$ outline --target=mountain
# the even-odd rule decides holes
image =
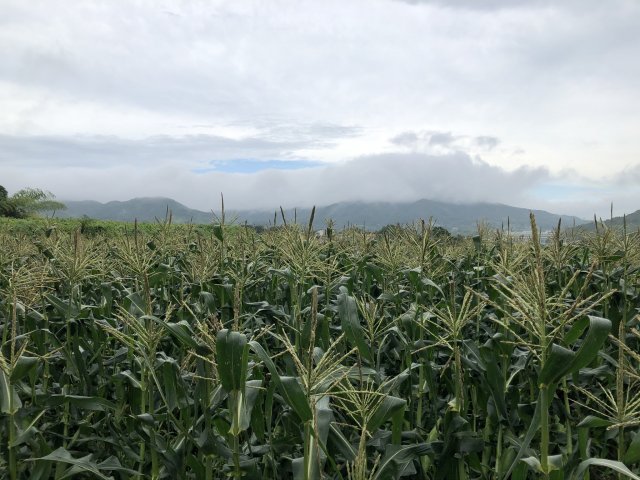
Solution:
[[[314,223],[316,228],[322,228],[328,219],[332,219],[336,228],[342,228],[348,225],[363,226],[370,230],[378,230],[388,224],[405,224],[421,219],[433,218],[436,224],[454,233],[473,233],[476,229],[478,222],[483,222],[494,228],[506,227],[508,220],[512,231],[529,231],[529,209],[489,203],[456,204],[424,199],[413,202],[401,203],[379,202],[342,202],[316,208]],[[138,198],[127,201],[113,201],[105,204],[93,201],[66,201],[67,210],[55,213],[60,217],[75,218],[86,216],[96,219],[127,221],[153,222],[157,219],[164,219],[168,208],[171,212],[173,221],[177,223],[211,223],[214,218],[213,213],[191,209],[173,199],[161,198]],[[273,224],[275,214],[277,224],[283,223],[279,209],[270,211],[264,210],[248,210],[226,211],[227,218],[241,224],[246,222],[251,225],[266,225]],[[559,215],[540,210],[533,210],[539,228],[547,231],[556,227],[560,218],[565,226],[585,224],[585,220],[573,216]],[[285,209],[285,217],[288,222],[308,223],[311,208]]]
[[[454,233],[471,233],[476,231],[478,223],[482,222],[493,228],[506,227],[508,221],[512,231],[530,231],[529,209],[489,203],[456,204],[424,199],[408,203],[368,202],[342,202],[317,209],[315,217],[317,223],[321,225],[324,219],[331,218],[338,228],[351,223],[373,230],[378,230],[388,224],[406,224],[416,220],[433,218],[436,224]],[[540,210],[533,210],[539,229],[549,230],[557,227],[560,217],[564,225],[583,224],[584,220],[573,216],[559,215]],[[309,214],[307,209],[297,211],[298,219],[302,218],[302,222],[306,221]]]
[[[611,228],[622,229],[625,222],[626,222],[626,227],[628,232],[632,232],[640,229],[640,209],[634,212],[625,216],[614,217],[607,220],[605,220],[598,218],[598,224],[602,220],[607,227]],[[593,220],[588,223],[580,227],[586,230],[593,231],[595,230],[595,224]]]
[[[56,216],[63,218],[79,218],[85,216],[95,219],[132,222],[136,219],[140,222],[151,222],[164,219],[168,208],[172,214],[172,220],[177,223],[211,223],[213,214],[191,209],[172,199],[160,197],[146,197],[123,201],[113,201],[106,203],[102,203],[95,201],[65,201],[66,210],[56,212]]]

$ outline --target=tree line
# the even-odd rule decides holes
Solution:
[[[55,196],[51,193],[37,188],[26,188],[18,191],[9,197],[7,189],[0,184],[0,216],[15,218],[25,218],[36,215],[41,212],[61,210],[67,208],[64,204],[55,200]]]

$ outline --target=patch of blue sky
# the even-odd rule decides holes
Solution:
[[[302,160],[268,160],[246,159],[233,159],[231,160],[213,161],[209,163],[209,166],[196,168],[191,171],[201,174],[212,172],[235,173],[254,173],[265,170],[295,170],[322,166],[323,162]]]

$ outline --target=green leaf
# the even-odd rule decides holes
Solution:
[[[51,395],[46,398],[47,405],[52,406],[58,406],[67,403],[81,409],[95,411],[115,410],[115,405],[107,399],[101,397],[89,396],[67,395]]]
[[[357,454],[353,447],[341,431],[336,423],[332,422],[330,425],[329,436],[330,440],[335,443],[336,449],[348,461],[353,461],[356,457]]]
[[[574,360],[575,356],[574,352],[566,348],[556,344],[552,344],[550,353],[538,378],[539,385],[550,385],[570,372],[572,361]]]
[[[307,398],[298,382],[296,377],[280,376],[274,363],[270,357],[261,345],[255,341],[251,341],[249,344],[251,348],[264,363],[267,367],[271,375],[271,381],[276,383],[285,401],[296,413],[303,422],[312,418],[312,412]]]
[[[555,344],[551,345],[551,351],[538,380],[540,384],[551,385],[568,374],[576,372],[585,367],[596,357],[600,349],[608,337],[611,327],[611,323],[608,319],[592,316],[588,316],[589,322],[589,327],[586,336],[577,352],[573,352],[565,348]]]
[[[542,472],[542,467],[540,462],[536,457],[532,456],[528,457],[522,458],[522,462],[523,462],[528,465],[530,469],[534,470],[535,472],[540,473]]]
[[[22,379],[32,371],[38,364],[40,359],[37,357],[27,357],[23,355],[18,358],[18,359],[11,372],[10,378],[11,382],[15,382]]]
[[[131,386],[132,386],[137,389],[141,389],[143,387],[142,386],[138,378],[136,378],[134,374],[129,370],[124,370],[113,376],[116,378],[125,378]]]
[[[251,417],[252,411],[259,393],[262,382],[261,380],[252,380],[246,382],[246,388],[242,391],[235,390],[230,392],[228,396],[229,408],[232,415],[232,419],[229,431],[231,435],[236,436],[249,427],[251,422]]]
[[[326,396],[323,396],[316,401],[316,409],[317,431],[316,433],[320,441],[324,445],[326,445],[331,423],[333,422],[334,418],[333,411],[330,406],[330,397]]]
[[[625,464],[632,464],[640,462],[640,433],[636,433],[622,459]]]
[[[200,303],[202,303],[205,308],[206,313],[215,313],[216,309],[216,299],[214,295],[210,292],[202,291],[199,295],[199,299]]]
[[[192,349],[196,349],[199,345],[194,338],[195,335],[189,324],[184,319],[176,323],[168,322],[154,316],[146,316],[142,318],[150,319],[168,331],[168,333],[181,343],[185,347]]]
[[[458,440],[458,452],[465,454],[481,452],[484,447],[485,443],[483,439],[477,436],[476,437],[476,433],[469,431],[462,432],[457,432],[455,435]]]
[[[369,344],[367,343],[366,338],[359,319],[357,305],[355,299],[348,295],[345,287],[340,287],[341,293],[337,295],[338,309],[342,328],[348,340],[357,347],[358,351],[363,358],[372,364],[373,360]]]
[[[293,476],[294,479],[305,479],[304,464],[304,457],[298,457],[291,460],[291,464]]]
[[[609,420],[597,417],[598,416],[588,415],[583,420],[578,423],[577,428],[589,428],[608,427],[614,423]]]
[[[368,431],[372,434],[379,428],[397,412],[404,409],[406,406],[406,400],[392,396],[386,396],[382,402],[380,403],[371,417],[366,427]]]
[[[440,436],[442,440],[442,449],[438,456],[434,478],[438,480],[447,480],[450,478],[457,478],[461,473],[461,466],[459,459],[471,452],[481,451],[483,447],[483,440],[477,436],[477,433],[472,431],[469,422],[453,409],[448,409],[441,421],[442,432]],[[472,462],[471,455],[465,461]]]
[[[402,271],[407,275],[410,282],[417,288],[420,284],[430,287],[434,288],[443,296],[445,296],[441,288],[435,282],[430,279],[426,277],[422,277],[423,273],[421,266],[415,268]]]
[[[213,228],[213,232],[215,237],[221,242],[223,241],[224,237],[223,229],[221,225],[214,225]]]
[[[8,446],[13,448],[27,442],[32,438],[39,432],[38,429],[33,426],[30,426],[23,431],[19,433],[13,442]]]
[[[140,421],[144,424],[151,427],[155,426],[155,421],[154,416],[148,413],[142,413],[144,414],[139,414],[134,416],[133,418],[135,418]]]
[[[144,316],[147,312],[147,305],[146,301],[140,293],[135,292],[130,294],[126,298],[127,302],[125,304],[129,313],[136,316]]]
[[[11,383],[9,378],[5,374],[4,370],[0,369],[0,413],[15,414],[22,406],[20,399],[14,387]]]
[[[401,372],[391,379],[385,379],[384,383],[381,386],[381,391],[385,393],[389,393],[395,390],[400,387],[402,383],[406,381],[411,375],[413,370],[419,368],[420,364],[418,363],[412,363],[410,367],[407,368]],[[355,371],[353,379],[359,379],[361,375],[367,374],[368,375],[377,375],[377,371],[373,369],[360,369],[359,371]]]
[[[520,445],[518,452],[511,462],[507,472],[503,475],[502,479],[508,479],[522,458],[532,440],[535,436],[540,425],[541,411],[541,407],[540,394],[535,410],[525,437]]]
[[[599,350],[607,339],[611,329],[612,325],[611,321],[602,317],[588,316],[589,320],[589,329],[586,336],[577,352],[568,373],[576,372],[582,368],[586,367],[597,355]]]
[[[506,383],[505,379],[499,367],[498,343],[499,339],[490,339],[491,344],[481,346],[479,350],[479,356],[481,360],[480,365],[485,371],[485,375],[481,375],[481,379],[485,380],[492,398],[493,398],[498,415],[501,420],[509,420],[505,399]],[[465,340],[465,345],[471,347],[471,341],[468,345]]]
[[[101,463],[97,463],[91,459],[94,457],[91,454],[80,458],[73,458],[70,452],[61,446],[60,448],[43,457],[32,459],[28,459],[25,461],[43,461],[60,462],[72,465],[76,468],[74,472],[67,471],[61,478],[67,478],[76,473],[87,472],[91,473],[101,480],[114,480],[100,472],[103,470],[110,471],[118,471],[130,474],[137,474],[137,472],[121,466],[120,462],[114,457],[110,457]]]
[[[570,345],[579,339],[582,334],[589,324],[589,318],[586,316],[582,317],[574,322],[571,328],[563,338],[563,342],[566,345]]]
[[[580,463],[573,478],[576,479],[581,479],[586,471],[592,466],[606,467],[624,475],[634,480],[640,480],[640,477],[631,472],[624,463],[617,461],[599,458],[590,458]]]
[[[445,296],[441,288],[434,282],[428,278],[423,278],[422,281],[423,284],[434,288],[444,297]]]
[[[523,462],[519,462],[515,468],[513,469],[513,473],[511,477],[511,480],[527,480],[528,472],[528,468],[529,468],[527,464]]]
[[[261,389],[262,384],[262,380],[250,380],[246,382],[245,393],[245,398],[240,426],[245,431],[250,425],[252,412]]]
[[[226,329],[218,331],[216,342],[216,357],[218,369],[218,373],[223,387],[227,392],[244,390],[248,364],[248,350],[247,339],[244,334]]]
[[[170,362],[163,362],[161,367],[162,379],[162,384],[164,395],[168,409],[172,411],[179,407],[178,399],[178,387],[175,370],[175,365]]]
[[[52,306],[57,310],[59,314],[66,318],[68,314],[73,318],[78,315],[78,309],[74,303],[70,303],[70,301],[64,301],[53,295],[49,294],[45,294],[45,296]]]
[[[282,393],[288,403],[298,415],[301,421],[305,422],[312,419],[313,415],[309,403],[308,399],[305,393],[302,389],[297,377],[285,376],[280,377],[282,388]]]
[[[388,480],[397,479],[406,465],[415,459],[433,452],[431,445],[426,443],[418,443],[420,444],[406,445],[401,446],[393,445],[388,446],[376,472],[372,480]]]
[[[549,469],[548,474],[555,471],[559,471],[563,469],[562,460],[562,455],[553,455],[547,457],[548,461],[547,461]],[[522,461],[528,465],[531,469],[538,473],[545,473],[540,462],[536,457],[532,456],[531,457],[523,458]]]

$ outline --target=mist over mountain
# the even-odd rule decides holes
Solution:
[[[513,231],[527,231],[529,227],[529,209],[490,203],[457,204],[424,199],[419,201],[403,203],[381,202],[341,202],[315,208],[314,228],[323,228],[329,219],[333,220],[335,228],[341,229],[349,225],[356,225],[372,230],[378,230],[388,224],[406,224],[422,219],[427,220],[432,218],[436,225],[443,227],[454,233],[473,233],[480,221],[494,228],[509,227]],[[56,213],[60,218],[77,218],[85,216],[96,219],[109,220],[151,222],[164,219],[167,213],[171,211],[172,221],[178,223],[211,223],[221,214],[219,209],[208,212],[192,209],[170,198],[146,197],[123,201],[113,201],[106,203],[91,201],[66,201],[67,209]],[[264,226],[283,223],[280,210],[236,210],[228,209],[225,213],[228,222]],[[541,210],[533,210],[539,229],[548,230],[556,227],[560,218],[565,226],[585,224],[586,220],[573,216],[556,214]],[[311,208],[288,208],[283,210],[287,222],[308,223],[311,212]]]

